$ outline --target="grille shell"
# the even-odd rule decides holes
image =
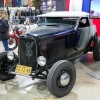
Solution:
[[[22,65],[32,67],[32,71],[35,71],[37,68],[37,47],[36,42],[33,38],[27,37],[28,38],[22,37],[20,37],[19,40],[19,51],[18,49],[19,53],[19,61],[20,65]]]

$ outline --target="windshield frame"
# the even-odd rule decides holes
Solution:
[[[45,18],[45,20],[50,19],[50,18],[53,19],[54,18],[56,20],[62,18],[63,19],[67,19],[71,21],[72,23],[71,19],[72,20],[74,21],[75,19],[75,24],[74,24],[75,26],[77,19],[80,17],[38,17],[37,25],[38,24],[55,24],[53,23],[60,24],[69,24],[67,23],[57,21],[55,22],[48,22],[46,21],[44,22],[40,20]]]

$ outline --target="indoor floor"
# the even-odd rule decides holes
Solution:
[[[45,99],[50,100],[100,100],[100,80],[98,80],[86,74],[87,72],[91,72],[100,71],[100,62],[94,62],[93,58],[92,53],[89,53],[83,56],[75,62],[76,71],[77,73],[76,82],[72,90],[69,94],[62,98],[59,98],[59,99],[50,94],[47,88],[46,84],[46,80],[41,80],[37,79],[33,80],[30,78],[25,77],[21,76],[16,76],[15,79],[10,80],[5,82],[1,82],[0,80],[0,100],[47,100]],[[0,52],[4,50],[1,43],[0,44]],[[17,53],[17,50],[14,51]],[[1,92],[4,91],[4,93]]]

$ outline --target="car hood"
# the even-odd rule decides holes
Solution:
[[[38,27],[34,30],[27,33],[27,34],[32,36],[39,37],[48,35],[55,34],[57,33],[66,31],[72,29],[72,25],[42,25],[44,26],[40,26]]]

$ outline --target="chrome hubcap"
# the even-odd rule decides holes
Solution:
[[[61,75],[60,79],[60,83],[62,86],[66,86],[69,82],[70,78],[69,74],[66,72],[65,72]]]

